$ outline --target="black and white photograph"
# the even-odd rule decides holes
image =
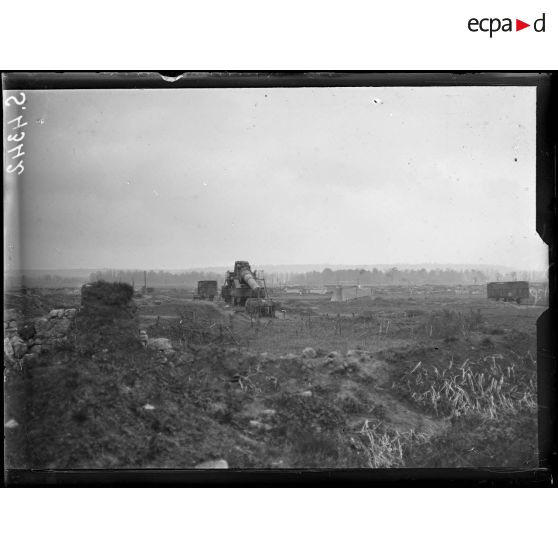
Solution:
[[[329,82],[253,79],[245,84],[241,72],[233,82],[216,74],[205,83],[167,76],[156,85],[96,87],[93,73],[87,86],[13,88],[4,81],[4,402],[5,470],[327,470],[504,468],[523,470],[539,468],[537,321],[549,305],[548,247],[537,232],[537,86],[478,81],[421,85],[420,77],[385,84]]]

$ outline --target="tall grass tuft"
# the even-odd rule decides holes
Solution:
[[[405,466],[405,455],[409,448],[414,445],[427,443],[429,436],[423,433],[417,433],[413,430],[406,432],[400,432],[399,430],[386,428],[382,421],[372,423],[366,419],[355,441],[358,450],[364,453],[367,463],[370,468],[388,468],[401,467]]]
[[[456,417],[476,413],[484,418],[495,419],[502,413],[508,412],[516,413],[525,408],[536,409],[536,389],[535,362],[529,354],[519,362],[505,362],[503,355],[495,354],[476,360],[468,359],[456,366],[453,360],[444,368],[440,369],[435,366],[429,368],[419,363],[409,372],[401,377],[398,384],[416,403],[433,411],[437,416]]]

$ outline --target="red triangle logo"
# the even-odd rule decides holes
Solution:
[[[526,28],[530,26],[531,25],[522,21],[523,20],[516,19],[516,31],[519,31]]]

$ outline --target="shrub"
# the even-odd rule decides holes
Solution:
[[[132,285],[126,283],[116,282],[112,283],[101,280],[94,283],[83,285],[82,290],[82,304],[85,306],[91,305],[95,306],[100,304],[104,305],[119,306],[125,306],[129,304],[133,297],[134,291]]]

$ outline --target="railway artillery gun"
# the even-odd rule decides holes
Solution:
[[[258,277],[255,271],[253,273],[247,261],[235,261],[234,270],[226,273],[225,282],[221,289],[221,297],[225,302],[234,306],[244,307],[246,311],[249,315],[254,315],[275,317],[276,303],[269,297],[265,281],[262,277]]]

